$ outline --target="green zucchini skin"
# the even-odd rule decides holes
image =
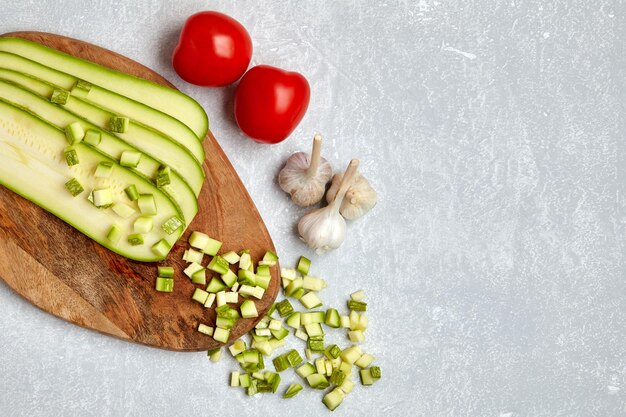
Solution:
[[[72,56],[56,50],[25,39],[12,37],[0,38],[0,50],[13,53],[50,67],[63,69],[66,73],[137,101],[170,115],[186,125],[201,139],[205,137],[208,131],[208,117],[200,105],[190,97],[174,89],[153,82],[116,71]]]
[[[164,135],[154,129],[133,120],[127,133],[116,133],[116,135],[144,153],[151,155],[164,164],[171,164],[192,188],[197,197],[204,182],[204,173],[201,164],[188,149],[170,137]],[[103,130],[107,130],[110,118],[118,114],[124,114],[108,111],[90,103],[85,100],[70,94],[62,108],[70,111],[96,125]],[[0,76],[27,89],[47,98],[51,96],[54,89],[51,85],[32,77],[2,69],[3,73]]]
[[[62,107],[51,103],[45,98],[8,81],[3,80],[0,72],[0,98],[11,104],[21,107],[27,108],[33,113],[60,129],[78,120],[84,130],[90,129],[99,131],[101,138],[101,142],[98,146],[98,150],[113,159],[119,160],[124,151],[137,151],[136,148],[109,132],[101,130],[95,125]],[[183,215],[183,219],[188,225],[198,212],[197,196],[185,180],[176,171],[172,171],[172,183],[163,189],[179,208]],[[148,180],[154,179],[159,168],[164,163],[145,153],[139,165],[133,169],[138,174],[143,176]],[[38,92],[47,92],[39,87]]]
[[[72,95],[80,98],[105,110],[125,115],[138,122],[152,127],[164,135],[178,142],[189,150],[201,164],[204,159],[205,155],[201,140],[183,123],[169,115],[136,101],[93,84],[88,91],[76,86],[79,79],[55,69],[43,65],[15,54],[0,51],[0,68],[3,78],[9,79],[41,94],[49,97],[49,94],[42,94],[41,90],[45,88],[56,88],[71,91]]]
[[[167,235],[160,226],[172,216],[183,217],[177,207],[164,192],[147,179],[133,171],[120,166],[117,162],[90,145],[80,142],[74,145],[80,160],[78,165],[68,166],[63,155],[68,142],[63,131],[24,108],[18,107],[0,99],[0,178],[0,184],[38,205],[75,228],[98,243],[117,253],[130,259],[145,262],[157,262],[165,257],[152,252],[152,246],[164,238],[172,247],[185,229],[180,227],[174,234]],[[133,246],[125,239],[133,233],[133,223],[139,215],[124,219],[116,215],[111,209],[97,208],[86,198],[90,190],[106,187],[111,189],[116,201],[127,202],[123,188],[134,183],[141,194],[153,194],[159,211],[153,218],[155,228],[144,236],[145,244]],[[103,162],[113,165],[113,169],[110,178],[100,179],[93,176],[96,167]],[[64,183],[75,177],[84,188],[84,192],[75,197],[65,189]],[[116,245],[106,239],[112,225],[118,225],[125,235]]]

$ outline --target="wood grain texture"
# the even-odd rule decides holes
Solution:
[[[182,272],[185,266],[182,255],[187,246],[187,238],[193,230],[202,231],[224,242],[222,251],[249,248],[254,261],[260,259],[267,249],[275,250],[270,236],[251,198],[213,135],[210,131],[204,141],[206,158],[203,164],[206,180],[200,194],[198,214],[162,265],[175,266],[175,291],[171,294],[155,292],[156,264],[131,261],[104,248],[43,209],[5,188],[0,187],[0,277],[16,292],[41,309],[80,326],[134,342],[175,351],[196,351],[214,348],[219,345],[211,338],[195,331],[199,323],[214,324],[215,316],[213,309],[207,309],[190,299],[195,287]],[[119,54],[78,40],[42,32],[16,32],[3,35],[25,38],[101,65],[174,88],[172,84],[150,69]],[[279,276],[278,267],[272,268],[272,279],[264,298],[256,303],[261,317],[269,309],[278,292]],[[231,334],[231,341],[248,332],[258,320],[239,320]]]

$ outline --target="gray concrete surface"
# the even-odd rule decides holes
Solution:
[[[314,271],[331,283],[321,295],[329,304],[339,304],[354,289],[365,288],[370,302],[370,324],[364,348],[376,356],[385,376],[375,387],[357,388],[334,414],[344,416],[608,417],[626,415],[625,221],[624,196],[625,7],[621,1],[371,1],[287,2],[219,1],[1,1],[0,31],[43,30],[75,37],[116,50],[160,72],[206,107],[213,130],[248,188],[270,230],[285,265],[294,262],[300,254],[312,255]],[[0,284],[0,416],[314,416],[327,415],[319,393],[308,389],[295,399],[282,401],[276,395],[250,398],[227,386],[229,371],[237,368],[232,359],[211,365],[204,354],[173,353],[130,344],[76,327],[37,310]],[[217,9],[238,18],[254,38],[254,61],[300,71],[311,81],[312,99],[308,114],[289,140],[270,148],[245,139],[232,122],[232,88],[215,90],[192,87],[178,79],[168,61],[185,17],[203,9]],[[368,216],[349,225],[348,239],[340,250],[322,257],[314,256],[294,237],[294,225],[304,211],[294,207],[275,184],[276,173],[289,153],[306,148],[315,131],[328,138],[324,154],[338,170],[352,158],[361,158],[364,172],[380,193],[380,203]],[[296,375],[284,374],[284,382],[297,381]]]

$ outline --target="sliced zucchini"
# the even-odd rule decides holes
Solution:
[[[208,120],[206,114],[200,105],[190,97],[174,89],[143,79],[119,72],[72,56],[34,42],[19,38],[5,37],[0,39],[0,50],[16,54],[37,62],[56,68],[63,68],[68,74],[143,103],[172,116],[191,128],[198,138],[204,138],[208,130]]]
[[[128,130],[124,133],[116,132],[114,134],[136,148],[158,160],[167,162],[166,164],[179,173],[188,183],[198,196],[204,180],[204,172],[201,166],[195,158],[187,149],[176,142],[165,137],[149,127],[130,121]],[[70,95],[63,108],[89,121],[104,130],[108,130],[110,119],[115,115],[90,104],[83,100]]]
[[[0,80],[0,98],[18,106],[25,107],[50,123],[60,128],[75,122],[79,118],[63,108],[50,103],[44,98],[8,82]],[[171,183],[167,186],[162,188],[179,206],[186,224],[189,224],[197,212],[198,207],[195,193],[177,172],[171,171]],[[124,151],[136,151],[136,149],[111,133],[101,131],[95,126],[81,119],[81,124],[88,134],[95,129],[100,135],[100,140],[97,145],[97,149],[113,159],[119,160]],[[135,170],[139,173],[149,178],[155,178],[162,163],[149,156],[144,154]],[[128,185],[132,190],[132,183]]]
[[[166,161],[180,174],[184,177],[198,196],[204,177],[204,172],[200,164],[192,154],[184,147],[174,140],[149,127],[122,117],[118,117],[113,113],[104,110],[83,100],[70,95],[63,106],[63,108],[95,124],[101,129],[106,130],[123,139],[128,143],[159,160]],[[13,76],[10,81],[43,97],[48,98],[53,94],[54,88],[48,84],[31,78],[29,82],[24,81],[24,77]],[[128,125],[128,129],[114,128],[112,121],[123,119]],[[25,85],[16,81],[19,77]]]
[[[95,241],[117,253],[134,260],[152,262],[162,260],[166,254],[154,251],[152,247],[163,240],[171,247],[181,235],[182,228],[172,235],[167,234],[159,228],[144,236],[144,244],[133,245],[136,241],[129,242],[135,218],[122,219],[110,209],[98,209],[82,194],[75,197],[68,192],[65,185],[69,179],[75,178],[86,190],[109,188],[115,201],[126,200],[124,189],[128,184],[135,184],[140,193],[153,194],[158,206],[158,213],[153,218],[155,224],[161,224],[173,216],[182,216],[168,196],[145,178],[128,169],[122,167],[115,161],[84,142],[73,145],[82,160],[79,165],[68,167],[64,160],[63,151],[67,144],[64,131],[27,110],[0,100],[0,183],[48,211],[74,227]],[[111,175],[104,184],[92,174],[102,161],[113,164]],[[126,238],[112,240],[111,230],[117,228]]]
[[[71,89],[71,94],[112,113],[121,113],[138,122],[152,127],[167,136],[177,141],[188,149],[200,163],[204,160],[205,155],[201,140],[183,123],[169,115],[121,95],[95,85],[88,89],[81,85],[81,80],[54,69],[11,53],[0,52],[0,76],[4,78],[15,82],[41,95],[53,98],[48,93],[49,86],[58,92],[66,93]],[[65,104],[67,96],[63,93],[63,99],[61,104]]]

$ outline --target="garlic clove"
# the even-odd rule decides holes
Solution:
[[[339,212],[339,208],[346,194],[349,184],[352,180],[357,168],[359,160],[352,160],[346,170],[338,190],[336,200],[327,206],[310,212],[301,218],[298,224],[298,231],[301,238],[309,247],[315,250],[317,254],[322,254],[339,247],[345,239],[346,233],[346,222]]]
[[[318,203],[323,198],[326,185],[329,181],[332,175],[332,167],[325,159],[320,156],[322,139],[320,135],[315,135],[313,142],[313,147],[310,155],[303,152],[298,152],[289,157],[284,167],[279,173],[278,182],[282,190],[290,194],[292,199],[297,205],[305,207]]]
[[[340,207],[340,212],[343,217],[349,220],[355,220],[367,213],[377,204],[377,193],[371,186],[368,180],[359,173],[357,173],[347,192],[345,197]],[[333,177],[331,186],[326,195],[326,199],[329,204],[334,200],[343,177],[343,174],[336,174]]]

